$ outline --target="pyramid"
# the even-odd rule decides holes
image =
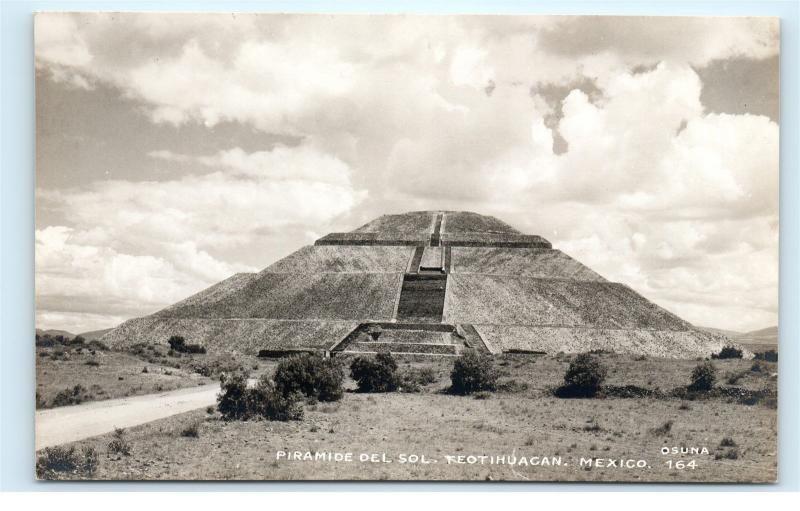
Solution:
[[[466,350],[538,354],[573,353],[595,350],[670,358],[693,358],[718,352],[729,341],[722,335],[698,329],[624,285],[609,281],[561,251],[541,236],[524,234],[495,217],[460,211],[417,211],[380,217],[350,232],[328,234],[257,273],[239,273],[154,314],[124,322],[101,339],[111,346],[124,347],[139,343],[165,344],[171,335],[182,335],[190,342],[204,345],[209,352],[233,352],[275,357],[295,352],[318,351],[329,355],[384,352],[454,357]]]

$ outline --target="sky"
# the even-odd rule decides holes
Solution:
[[[425,209],[465,210],[494,215],[526,233],[539,235],[610,280],[623,283],[694,324],[744,332],[778,324],[778,83],[779,27],[777,18],[329,15],[45,13],[35,17],[36,124],[36,326],[80,332],[114,326],[127,319],[150,314],[238,272],[257,271],[329,232],[350,230],[382,214]]]

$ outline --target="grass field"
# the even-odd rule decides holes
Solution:
[[[132,354],[118,351],[105,351],[95,350],[94,354],[87,348],[79,350],[59,346],[52,348],[37,347],[36,378],[37,408],[52,407],[61,404],[69,404],[68,401],[91,401],[154,393],[217,382],[192,371],[173,367],[164,364],[150,363]],[[84,388],[84,392],[74,392],[76,384]],[[61,398],[57,399],[58,394],[66,391]]]
[[[718,398],[685,402],[674,398],[559,399],[552,396],[551,388],[560,384],[570,357],[505,356],[495,360],[501,373],[500,385],[508,390],[476,398],[455,396],[444,393],[452,360],[434,359],[400,363],[434,368],[438,379],[418,394],[361,394],[348,391],[340,402],[305,405],[305,419],[293,422],[224,422],[215,411],[199,410],[132,428],[125,435],[133,450],[129,456],[107,453],[111,434],[75,443],[94,446],[101,455],[96,479],[238,479],[317,480],[332,479],[569,481],[696,482],[768,482],[776,480],[777,410],[762,403],[749,406]],[[637,385],[664,391],[687,384],[695,361],[635,358],[612,354],[598,355],[609,370],[607,385]],[[767,364],[761,372],[750,371],[752,362],[743,360],[715,360],[721,386],[729,376],[737,376],[737,386],[755,390],[776,388],[776,364]],[[458,456],[513,456],[552,461],[550,466],[458,463]],[[300,453],[352,453],[353,461],[289,461],[276,453],[296,451]],[[642,460],[646,468],[581,467],[580,458],[596,460]],[[704,453],[663,455],[661,449],[696,448]],[[424,455],[427,463],[401,463],[401,455]],[[676,461],[695,461],[692,468],[674,468]],[[197,437],[182,436],[182,431],[197,425]],[[382,455],[392,463],[381,462]]]

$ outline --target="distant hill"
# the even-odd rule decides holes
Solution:
[[[43,330],[37,328],[35,333],[41,336],[45,335],[56,336],[60,335],[70,339],[74,338],[75,334],[67,331],[54,329]]]
[[[60,335],[70,339],[74,339],[77,335],[65,330],[51,329],[45,330],[36,328],[36,334],[41,336],[45,335],[56,336]],[[98,339],[107,332],[113,329],[113,327],[111,328],[103,329],[85,332],[78,334],[87,341],[90,341]]]
[[[778,344],[778,327],[776,326],[766,328],[744,333],[737,337],[737,340],[741,342],[746,342],[754,344]]]
[[[114,327],[111,328],[101,329],[100,330],[90,331],[78,334],[82,337],[87,341],[90,341],[98,339],[107,332],[114,329]]]
[[[732,339],[738,338],[743,333],[734,331],[715,328],[709,327],[705,327],[701,326],[697,328],[705,331],[718,334],[723,335]]]
[[[708,327],[698,327],[701,329],[713,333],[724,335],[737,342],[748,344],[757,344],[776,345],[778,342],[778,326],[773,326],[762,329],[746,332],[739,332],[727,330]]]

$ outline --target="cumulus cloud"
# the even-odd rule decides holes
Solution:
[[[311,234],[362,222],[383,209],[458,208],[496,214],[528,232],[539,233],[610,278],[628,284],[695,323],[738,329],[758,328],[777,321],[777,236],[778,126],[767,117],[710,109],[701,101],[705,85],[697,69],[730,59],[741,61],[774,57],[778,51],[778,23],[766,18],[709,18],[257,16],[97,14],[45,14],[36,16],[36,63],[53,81],[87,89],[101,83],[116,89],[154,123],[180,127],[192,123],[212,130],[223,121],[265,133],[291,136],[300,145],[248,151],[235,146],[219,151],[176,152],[172,147],[154,147],[143,159],[181,168],[184,174],[161,181],[122,180],[97,182],[84,188],[40,190],[41,207],[60,211],[64,222],[46,228],[69,229],[68,253],[86,247],[113,273],[130,274],[129,266],[197,288],[245,265],[235,251],[243,247],[307,243]],[[58,244],[55,232],[43,233],[42,246]],[[126,288],[123,276],[118,287],[98,282],[103,293]]]
[[[209,157],[191,158],[161,150],[150,153],[151,157],[181,162],[194,161],[215,169],[205,174],[194,173],[177,180],[139,182],[119,180],[98,182],[87,188],[59,190],[39,190],[40,207],[60,211],[64,221],[74,227],[59,225],[49,226],[36,232],[37,296],[40,305],[56,306],[59,297],[72,296],[84,301],[89,309],[75,312],[89,313],[115,305],[121,313],[136,315],[150,313],[239,271],[255,271],[259,269],[242,263],[228,262],[213,254],[225,254],[243,246],[251,247],[260,232],[270,232],[294,226],[317,227],[352,209],[366,196],[366,192],[354,189],[349,178],[349,169],[340,161],[305,147],[278,149],[248,154],[237,148]],[[108,302],[87,300],[92,297],[106,297]]]

